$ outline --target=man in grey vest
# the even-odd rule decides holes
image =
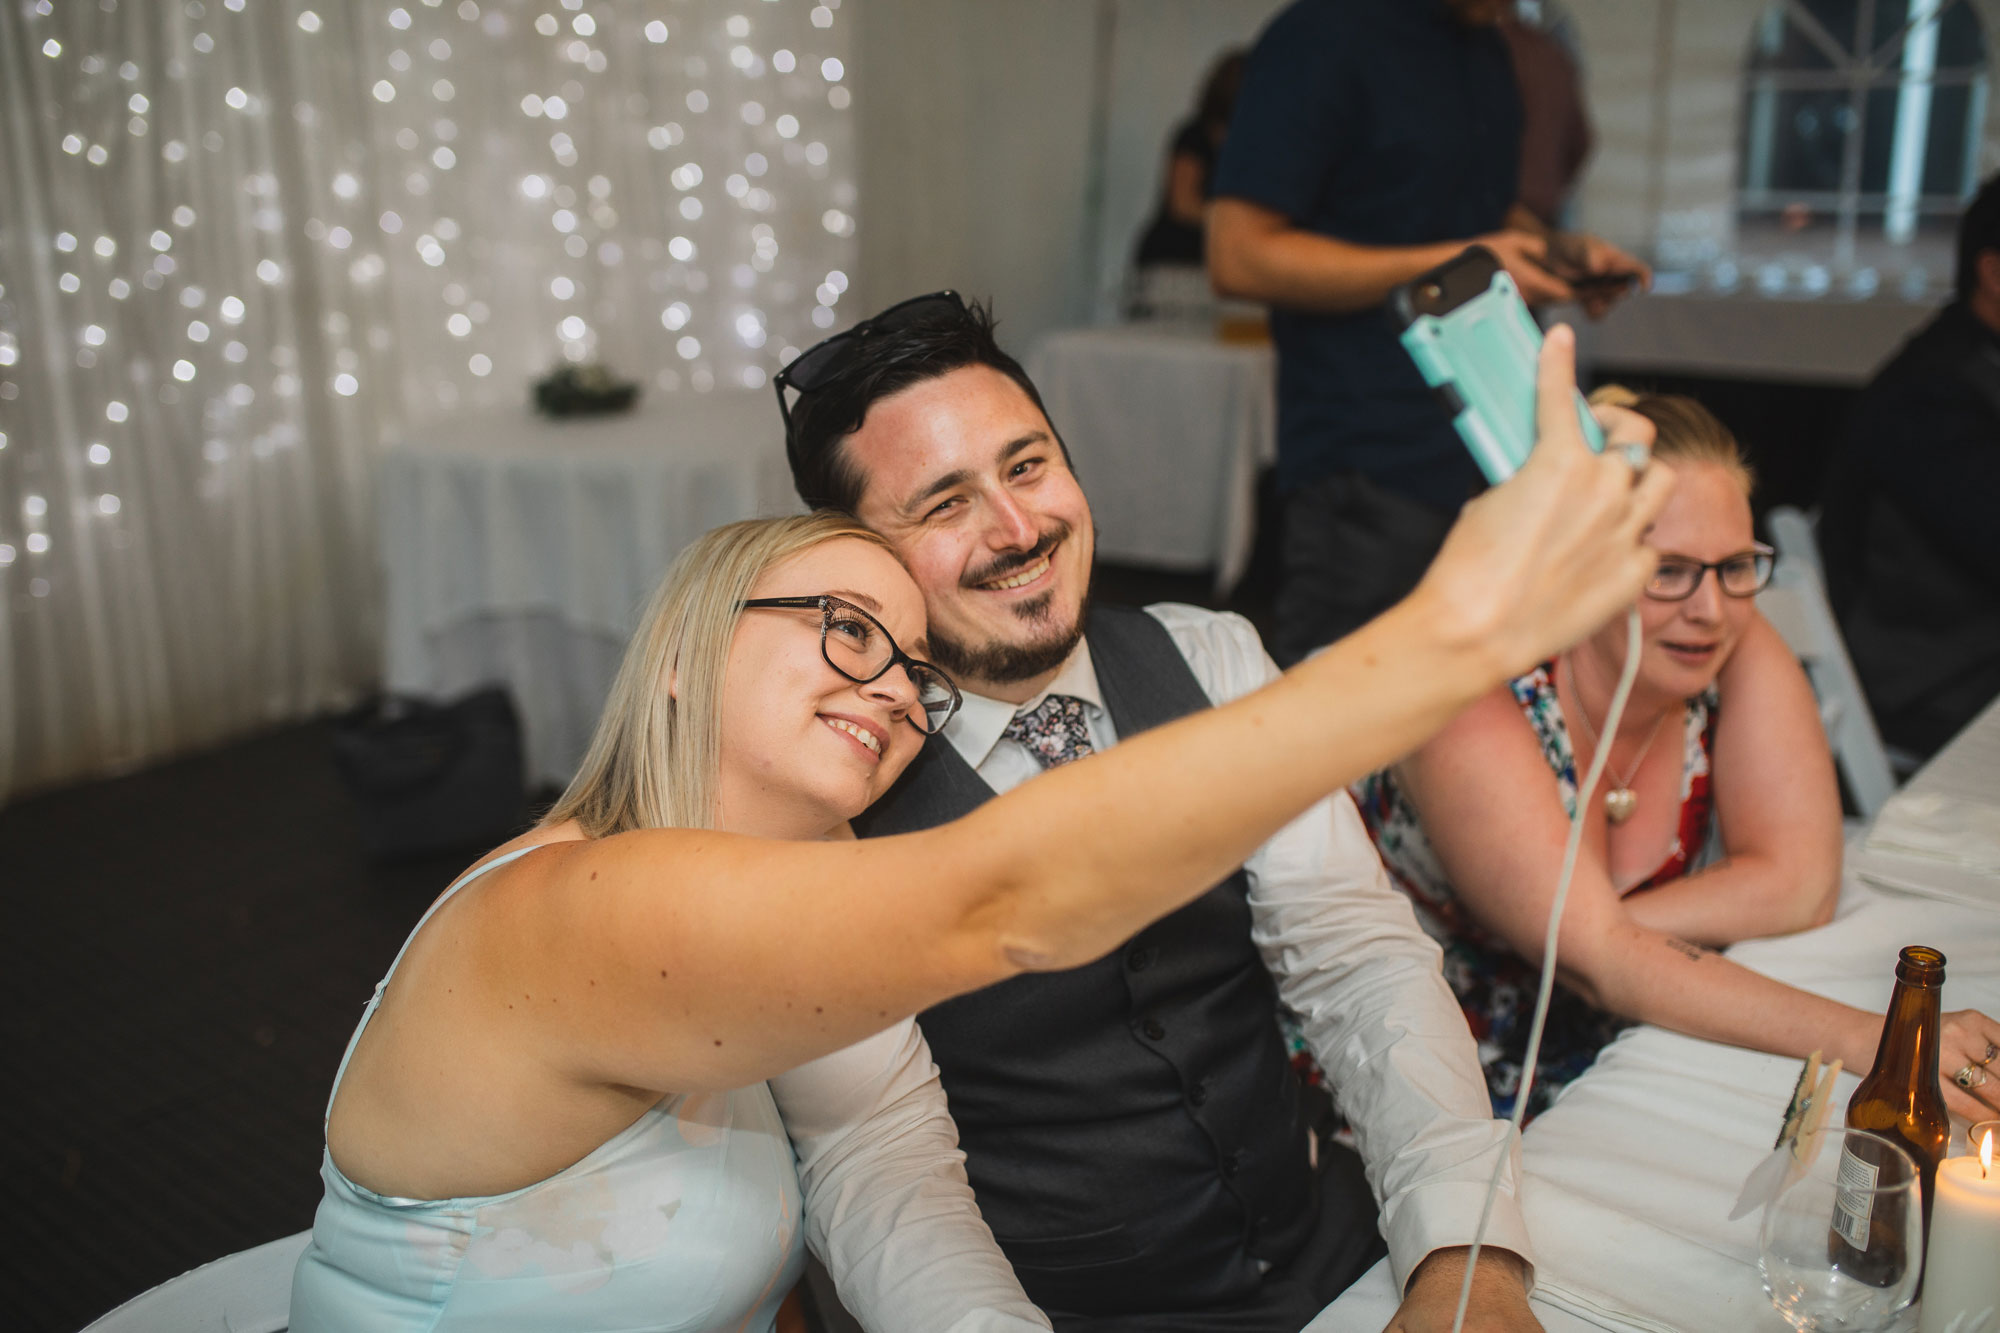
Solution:
[[[1449,1329],[1486,1182],[1507,1135],[1491,1116],[1474,1045],[1431,943],[1387,878],[1347,795],[1338,792],[1287,828],[1208,894],[1087,967],[1018,977],[919,1015],[956,1119],[978,1205],[1027,1290],[1063,1333],[1296,1333],[1384,1252],[1406,1296],[1393,1329]],[[1086,608],[1094,535],[1088,505],[1028,376],[993,341],[988,313],[941,292],[902,303],[801,354],[777,378],[794,481],[807,504],[852,512],[894,544],[925,594],[933,659],[954,674],[966,696],[961,712],[856,827],[866,837],[930,827],[966,813],[998,792],[1146,728],[1249,691],[1276,674],[1253,629],[1239,617],[1180,606]],[[1511,1163],[1479,1266],[1469,1329],[1500,1333],[1539,1329],[1526,1305],[1527,1242]],[[1360,1151],[1318,1137],[1278,1024],[1281,1004],[1296,1014]]]

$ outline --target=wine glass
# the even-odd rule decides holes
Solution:
[[[1895,1141],[1869,1131],[1827,1128],[1807,1137],[1794,1177],[1766,1207],[1760,1232],[1759,1272],[1778,1313],[1799,1333],[1870,1333],[1887,1328],[1915,1300],[1922,1259],[1919,1177],[1913,1157]]]

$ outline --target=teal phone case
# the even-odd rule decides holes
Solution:
[[[1542,336],[1505,270],[1496,272],[1484,291],[1444,315],[1420,314],[1410,321],[1400,338],[1421,373],[1453,413],[1453,423],[1488,480],[1496,485],[1511,476],[1526,460],[1536,438],[1537,363]],[[1601,430],[1580,394],[1576,396],[1580,423],[1590,447],[1601,452],[1604,444]]]

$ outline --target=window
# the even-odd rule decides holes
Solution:
[[[1745,81],[1737,204],[1739,256],[1757,268],[1760,286],[1791,267],[1774,261],[1803,251],[1821,254],[1832,266],[1805,285],[1805,295],[1821,294],[1838,276],[1852,296],[1872,295],[1879,281],[1894,280],[1913,298],[1948,280],[1952,232],[1957,216],[1976,189],[1988,84],[1985,43],[1977,15],[1968,0],[1782,0],[1768,9],[1753,30]]]

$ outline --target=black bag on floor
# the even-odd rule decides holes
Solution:
[[[491,847],[520,830],[526,810],[520,723],[508,692],[494,685],[443,704],[405,695],[381,695],[335,721],[333,733],[334,759],[339,773],[359,807],[364,844],[371,860],[390,862],[448,850]]]

